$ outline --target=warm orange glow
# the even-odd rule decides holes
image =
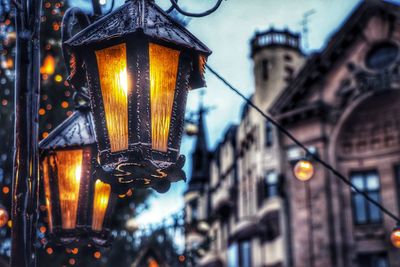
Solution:
[[[92,229],[96,231],[101,231],[103,226],[103,223],[107,208],[110,197],[111,190],[111,186],[99,180],[98,179],[95,183],[95,191],[93,205],[93,210]]]
[[[43,116],[43,114],[44,116],[46,112],[45,109],[41,108],[39,110],[39,115]]]
[[[125,44],[121,44],[104,49],[96,51],[96,55],[98,67],[101,89],[105,111],[106,121],[111,148],[111,152],[114,152],[128,149],[128,100],[129,90],[127,74],[126,55],[126,48]]]
[[[78,255],[79,249],[78,248],[74,248],[71,250],[72,254],[76,255],[77,253]]]
[[[150,43],[149,47],[150,69],[150,87],[151,109],[152,142],[152,148],[161,151],[166,152],[168,147],[168,140],[171,117],[172,109],[174,101],[176,83],[180,51],[175,50],[158,45]]]
[[[9,220],[7,223],[8,227],[11,228],[12,228],[12,220]]]
[[[301,160],[297,162],[294,168],[294,174],[297,179],[301,181],[307,181],[311,179],[313,177],[314,173],[314,169],[313,164],[309,161],[305,160]]]
[[[47,254],[51,255],[52,253],[53,255],[53,249],[50,247],[49,246],[46,250]]]
[[[47,230],[45,226],[41,226],[39,229],[39,230],[41,233],[45,233]]]
[[[82,149],[78,149],[74,150],[65,150],[57,152],[58,183],[60,196],[59,195],[62,220],[62,229],[74,229],[76,226],[79,192],[80,188],[80,183],[82,171],[81,170],[82,167],[83,153]]]
[[[99,259],[101,258],[101,253],[98,251],[97,251],[93,254],[94,258]]]
[[[394,229],[391,235],[391,241],[394,247],[399,248],[400,248],[400,227],[399,229],[398,227]]]
[[[43,74],[50,75],[54,74],[55,70],[55,59],[52,55],[48,55],[44,58],[43,63],[43,64],[40,68],[40,73]]]
[[[0,209],[0,228],[4,227],[8,222],[9,220],[9,215],[6,209],[2,207]]]
[[[67,101],[63,101],[61,104],[61,107],[64,108],[64,109],[69,107],[69,103]]]
[[[149,260],[149,265],[147,266],[152,267],[159,267],[159,265],[156,260],[152,259]]]
[[[49,168],[55,165],[55,158],[52,156],[48,156],[44,159],[43,170],[43,177],[45,196],[45,200],[47,209],[48,219],[48,224],[50,232],[52,232],[53,226],[52,206],[50,184],[50,172]]]
[[[10,190],[10,188],[6,186],[4,186],[2,190],[2,191],[4,194],[8,194]]]

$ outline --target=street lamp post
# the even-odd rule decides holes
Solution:
[[[16,267],[31,266],[35,266],[35,249],[33,245],[36,234],[37,207],[38,197],[38,178],[39,174],[38,169],[39,160],[38,151],[38,122],[40,71],[40,28],[42,0],[15,0],[16,41],[15,76],[15,99],[14,110],[15,114],[14,167],[12,197],[12,231],[11,266]]]

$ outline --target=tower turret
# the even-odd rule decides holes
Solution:
[[[286,87],[287,83],[291,80],[302,65],[304,61],[304,56],[300,47],[300,34],[294,33],[286,29],[284,30],[277,30],[272,28],[263,32],[257,32],[251,41],[251,54],[254,64],[255,93],[254,98],[255,102],[264,109],[268,108],[271,103],[278,94]]]

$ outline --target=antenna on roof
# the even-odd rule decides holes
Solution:
[[[303,41],[303,46],[306,51],[309,47],[309,27],[310,17],[316,13],[316,11],[315,9],[311,9],[303,13],[303,17],[301,22],[300,23],[301,27],[302,25],[302,32],[304,43]]]

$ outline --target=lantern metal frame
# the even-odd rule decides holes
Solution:
[[[182,26],[175,21],[151,0],[128,0],[124,5],[90,25],[63,43],[65,51],[69,54],[71,70],[70,81],[74,88],[80,88],[85,86],[87,82],[94,122],[100,161],[97,172],[104,182],[111,184],[114,191],[121,193],[126,192],[127,188],[150,187],[159,192],[166,192],[170,187],[171,182],[186,180],[186,175],[182,169],[185,162],[185,157],[179,154],[181,140],[183,133],[185,108],[188,91],[205,86],[204,75],[206,59],[212,53],[208,48]],[[99,50],[111,47],[120,44],[126,44],[126,62],[128,79],[135,81],[130,83],[130,92],[128,96],[128,148],[122,151],[112,152],[107,127],[105,110],[103,101],[98,68],[95,52]],[[179,51],[179,61],[167,146],[167,151],[159,151],[152,148],[151,131],[150,68],[149,44],[154,44]]]
[[[49,169],[48,179],[51,198],[51,203],[52,225],[49,237],[50,241],[59,244],[66,246],[72,246],[81,241],[86,241],[100,247],[109,246],[113,238],[109,226],[111,220],[111,216],[116,203],[117,196],[111,191],[104,217],[103,226],[101,231],[92,230],[92,221],[94,201],[94,187],[97,179],[95,169],[97,158],[97,148],[94,133],[92,117],[88,109],[82,109],[76,111],[38,144],[41,151],[40,155],[42,182],[44,179],[43,164],[51,164],[45,160],[50,161],[50,157],[55,155],[58,151],[63,151],[82,150],[83,152],[81,176],[76,219],[76,227],[73,229],[63,229],[60,202],[60,197],[57,168]]]

